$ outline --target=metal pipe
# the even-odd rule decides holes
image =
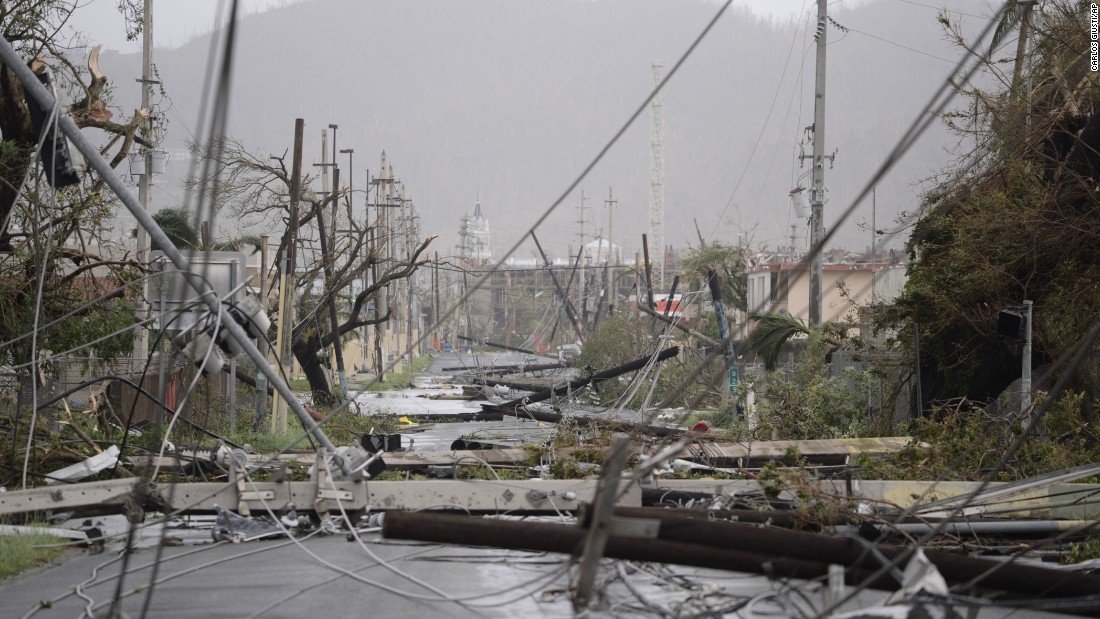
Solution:
[[[125,184],[67,114],[58,117],[58,125],[73,144],[84,156],[88,163],[104,180],[134,217],[138,224],[148,232],[152,241],[159,246],[176,268],[185,273],[191,273],[190,264],[161,228],[129,191]],[[241,326],[226,312],[221,311],[219,299],[204,293],[197,281],[191,278],[186,278],[189,285],[202,296],[211,312],[220,318],[221,325],[239,345],[296,413],[304,427],[326,448],[335,449],[334,445],[308,413],[276,371],[267,362]],[[45,109],[52,109],[55,104],[53,96],[37,79],[6,38],[0,35],[0,61],[14,73],[28,93]],[[347,465],[340,461],[341,469],[346,471]]]

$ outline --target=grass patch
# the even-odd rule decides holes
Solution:
[[[410,384],[414,376],[422,372],[430,366],[433,358],[429,355],[424,355],[414,359],[411,364],[406,364],[404,371],[389,374],[386,378],[386,382],[376,382],[372,385],[372,380],[363,381],[360,385],[360,391],[385,391],[405,388]]]
[[[63,539],[47,535],[25,534],[0,536],[0,580],[4,579],[30,568],[45,564],[64,552],[66,548],[60,547],[41,548],[35,546],[54,544],[64,541]]]
[[[304,378],[290,378],[288,381],[288,385],[292,390],[297,391],[310,391],[310,388],[308,380]]]

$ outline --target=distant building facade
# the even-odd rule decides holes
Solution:
[[[823,265],[822,294],[822,321],[854,320],[857,316],[857,308],[893,301],[902,292],[906,279],[905,265],[886,263],[836,263]],[[809,314],[809,269],[797,262],[763,263],[749,268],[747,275],[747,305],[750,311],[771,311],[789,314],[806,321]]]

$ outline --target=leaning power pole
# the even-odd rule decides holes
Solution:
[[[827,11],[828,0],[817,0],[818,18],[816,31],[814,37],[817,45],[816,54],[814,121],[812,128],[813,150],[812,161],[811,210],[811,232],[810,245],[812,253],[809,280],[809,326],[819,325],[822,320],[822,283],[823,275],[822,248],[818,246],[824,237],[823,211],[824,201],[825,122],[826,62],[826,40],[828,18]]]

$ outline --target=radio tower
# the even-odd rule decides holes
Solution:
[[[665,98],[662,90],[651,100],[651,135],[649,189],[649,228],[648,237],[656,251],[654,256],[657,286],[663,289],[665,282],[664,201],[665,195],[665,173],[664,168],[665,152],[664,148],[665,128]],[[664,62],[655,62],[651,65],[653,89],[660,83],[664,67]]]

